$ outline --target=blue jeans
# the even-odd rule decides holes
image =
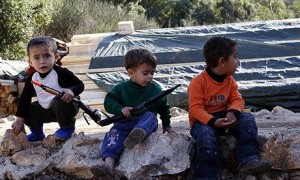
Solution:
[[[192,164],[193,176],[196,179],[218,179],[218,175],[220,174],[220,162],[218,141],[218,137],[224,133],[224,130],[216,129],[197,121],[192,127],[191,132],[192,137],[196,140],[196,155],[195,162]],[[257,128],[254,116],[250,113],[240,113],[239,117],[237,117],[237,124],[232,134],[237,138],[237,148],[236,146],[237,159],[239,163],[243,163],[258,158],[259,148]],[[225,113],[217,113],[213,116],[217,118],[225,117]]]
[[[145,130],[147,134],[146,137],[147,137],[152,133],[157,130],[158,124],[156,116],[152,112],[148,111],[141,116],[139,117],[128,118],[127,120],[122,122],[116,123],[114,125],[110,130],[105,136],[102,145],[101,149],[103,160],[107,157],[111,157],[118,161],[124,149],[124,147],[123,143],[126,138],[131,131],[135,128],[141,128]]]

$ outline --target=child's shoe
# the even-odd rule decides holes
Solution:
[[[255,159],[247,162],[240,166],[239,174],[243,176],[248,175],[253,175],[259,173],[265,172],[270,170],[271,169],[271,165],[269,161],[263,160]]]
[[[140,128],[134,128],[129,134],[125,140],[124,142],[124,146],[129,149],[132,149],[146,137],[146,131],[144,129]]]
[[[43,125],[40,126],[35,128],[29,127],[29,128],[31,132],[30,134],[26,136],[28,141],[33,142],[38,141],[42,141],[45,137],[45,135],[43,131]]]
[[[113,177],[112,173],[111,173],[109,168],[108,165],[104,164],[100,165],[95,165],[91,166],[90,171],[91,169],[92,174],[96,177]]]
[[[75,128],[73,127],[69,128],[59,128],[54,134],[54,136],[62,140],[66,140],[70,138],[72,134],[75,130]]]

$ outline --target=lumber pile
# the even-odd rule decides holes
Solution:
[[[84,103],[92,108],[103,109],[103,103],[106,93],[97,86],[86,74],[88,71],[89,64],[92,57],[96,49],[99,44],[105,37],[112,33],[100,33],[96,34],[87,34],[75,35],[71,38],[71,42],[67,43],[67,45],[69,48],[69,54],[61,59],[62,66],[67,68],[73,72],[85,84],[85,88],[84,92],[80,95],[81,99]]]
[[[17,85],[11,80],[0,80],[0,115],[15,115],[17,109],[19,97],[19,90]]]
[[[71,42],[67,43],[67,45],[69,48],[69,54],[62,59],[61,61],[63,64],[63,66],[68,66],[66,67],[74,72],[74,73],[79,74],[84,74],[87,72],[91,58],[96,49],[99,44],[106,36],[110,34],[111,33],[99,33],[95,34],[87,34],[75,35],[71,38]]]

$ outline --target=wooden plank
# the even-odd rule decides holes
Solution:
[[[83,55],[68,55],[62,58],[61,61],[63,65],[63,66],[71,64],[71,65],[74,64],[74,65],[79,64],[89,64],[92,56],[91,55],[87,55],[85,54]]]
[[[1,98],[8,99],[6,98],[10,95],[4,91],[4,93],[3,91],[0,95]]]
[[[103,105],[104,101],[104,98],[96,98],[98,99],[94,98],[92,99],[82,99],[81,101],[85,104],[89,106],[94,105]]]
[[[87,73],[97,73],[110,72],[121,71],[125,71],[125,67],[114,67],[110,68],[105,68],[91,69],[87,69]]]
[[[7,100],[9,104],[13,104],[18,102],[19,98],[14,96],[11,94],[10,93],[7,99]]]
[[[107,93],[103,91],[100,90],[100,89],[97,89],[93,90],[85,90],[82,94],[81,92],[80,96],[82,100],[87,99],[99,98],[103,98],[105,97]]]
[[[75,74],[86,74],[87,70],[88,70],[89,64],[77,64],[73,65],[64,65],[62,66],[68,69],[71,71]]]
[[[84,54],[91,56],[92,56],[96,49],[98,45],[98,43],[96,44],[83,44],[73,45],[69,46],[69,55],[73,55],[71,56],[78,55],[80,56]]]
[[[85,74],[76,74],[77,77],[82,81],[88,81],[92,79],[90,78]]]
[[[101,90],[93,81],[83,81],[83,82],[85,86],[85,90],[92,90],[96,89]]]
[[[113,32],[108,32],[110,33],[103,33],[87,34],[83,34],[73,35],[73,37],[71,39],[71,44],[82,43],[80,44],[89,43],[98,43],[96,42],[100,43],[103,39],[104,38],[109,35],[114,34]]]
[[[85,74],[76,74],[77,77],[83,82],[85,86],[85,90],[88,89],[99,89],[99,87]]]

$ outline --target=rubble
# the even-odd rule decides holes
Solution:
[[[1,145],[0,166],[0,179],[99,179],[98,177],[94,177],[90,170],[91,166],[104,163],[101,156],[100,147],[103,137],[96,133],[96,135],[86,135],[82,132],[74,133],[71,138],[66,141],[60,141],[56,139],[50,134],[41,142],[30,143],[26,140],[24,135],[15,136],[10,128],[5,130]],[[175,179],[191,179],[191,173],[190,166],[192,158],[193,142],[189,134],[189,126],[187,120],[187,113],[178,109],[173,109],[174,112],[182,112],[177,116],[172,118],[172,127],[177,133],[176,135],[164,134],[159,130],[151,135],[144,141],[139,144],[132,150],[125,149],[119,163],[116,167],[116,178],[119,179]],[[247,179],[295,179],[300,178],[300,142],[299,123],[300,117],[298,113],[294,113],[280,107],[277,107],[270,111],[265,110],[253,113],[259,128],[259,136],[262,159],[269,160],[272,164],[272,171],[245,177]],[[236,179],[238,170],[234,154],[235,150],[236,139],[231,136],[222,136],[220,139],[221,153],[223,162],[222,179]],[[86,132],[88,132],[88,127],[86,127]]]

